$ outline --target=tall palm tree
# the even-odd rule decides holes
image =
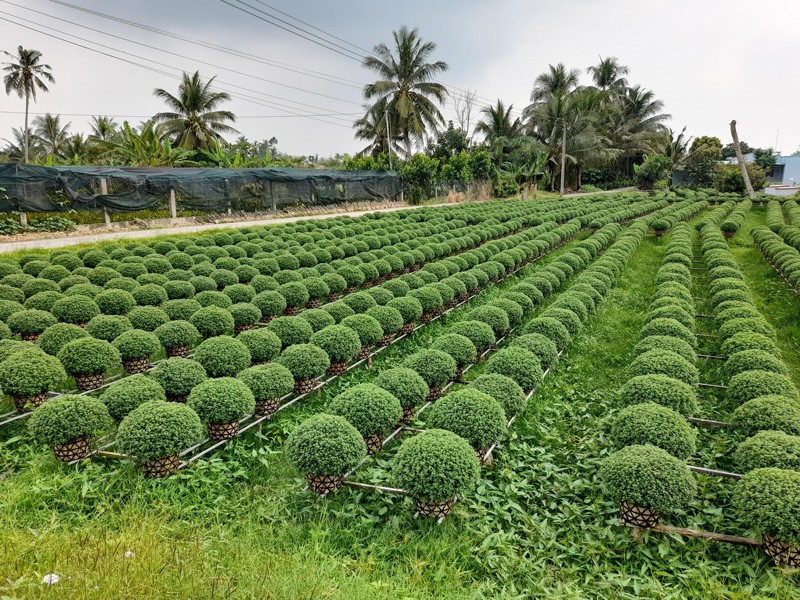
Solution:
[[[240,133],[225,122],[235,122],[236,118],[233,112],[217,108],[224,102],[230,100],[229,93],[212,91],[213,76],[204,85],[197,70],[192,76],[185,72],[176,97],[162,88],[154,89],[154,95],[165,102],[172,112],[157,113],[153,118],[156,123],[160,123],[160,132],[164,135],[172,137],[175,145],[179,148],[191,150],[213,148],[216,141],[222,139],[222,133],[235,134]]]
[[[5,90],[8,95],[15,91],[20,98],[25,97],[24,148],[24,162],[29,162],[30,133],[28,124],[30,99],[36,100],[37,89],[43,92],[49,92],[46,82],[56,83],[52,74],[50,65],[40,63],[42,53],[37,50],[28,50],[19,45],[15,56],[7,52],[3,52],[15,62],[5,62],[3,70],[7,73],[4,77]]]
[[[600,58],[600,62],[596,65],[591,66],[587,68],[587,73],[591,75],[595,85],[599,89],[603,91],[616,90],[614,91],[624,90],[627,86],[627,79],[624,77],[629,74],[629,69],[626,65],[622,65],[617,58],[613,57]]]
[[[70,137],[69,129],[72,123],[63,124],[59,115],[54,115],[47,113],[43,116],[38,116],[33,120],[34,134],[36,138],[41,144],[46,154],[50,154],[54,156],[60,155],[67,144]]]
[[[361,156],[370,155],[376,156],[381,153],[389,152],[389,147],[387,143],[386,119],[387,115],[387,100],[383,97],[370,106],[366,105],[366,112],[364,116],[354,122],[355,132],[355,137],[370,143],[357,154]],[[399,128],[396,123],[390,125],[390,132],[392,139],[392,150],[396,151],[402,147],[397,134]],[[388,118],[392,121],[392,114]]]
[[[481,109],[481,112],[484,117],[475,127],[475,131],[484,135],[485,141],[490,144],[499,138],[512,138],[522,134],[522,121],[518,118],[512,119],[513,104],[509,105],[507,109],[502,101],[499,98],[495,106],[486,106]]]
[[[579,71],[576,69],[567,69],[563,63],[555,65],[549,65],[548,71],[537,76],[535,80],[530,99],[534,103],[546,101],[555,95],[561,93],[568,93],[578,87],[579,81]]]
[[[665,138],[665,143],[661,153],[670,159],[670,174],[668,182],[669,187],[672,188],[672,179],[673,173],[683,167],[689,155],[688,146],[691,139],[685,136],[686,127],[684,127],[677,136],[675,134],[671,128],[666,130],[668,134]]]
[[[406,157],[411,158],[413,140],[422,142],[427,134],[436,131],[439,126],[444,124],[444,119],[438,107],[444,102],[447,92],[445,86],[433,80],[436,75],[449,69],[444,61],[428,62],[436,48],[435,42],[422,42],[417,29],[410,30],[404,26],[393,32],[394,50],[382,43],[374,47],[373,54],[364,59],[362,66],[377,73],[380,79],[363,87],[366,100],[384,101],[390,116],[390,122],[397,127],[398,134],[403,141]]]
[[[94,116],[90,124],[91,132],[88,139],[96,143],[108,142],[119,136],[119,126],[113,119],[105,116]]]

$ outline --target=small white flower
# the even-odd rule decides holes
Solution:
[[[53,585],[59,582],[60,578],[59,575],[58,575],[54,573],[50,573],[52,574],[48,574],[43,577],[43,582],[47,585]]]
[[[134,552],[129,550],[124,553],[125,558],[133,558],[135,557],[135,553]]]

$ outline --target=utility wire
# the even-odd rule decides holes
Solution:
[[[291,114],[277,115],[236,115],[237,120],[242,119],[282,118],[289,118],[313,116],[317,116],[321,117],[346,115],[351,116],[361,115],[361,113],[321,113],[313,115],[307,115],[303,114],[295,115]],[[68,113],[60,112],[57,114],[61,116],[78,117],[97,117],[95,116],[110,118],[143,118],[150,119],[154,115],[137,115],[107,114],[102,112],[90,113]],[[9,114],[24,115],[25,111],[20,111],[0,110],[0,114]],[[41,116],[51,113],[33,112],[28,111],[28,115]]]

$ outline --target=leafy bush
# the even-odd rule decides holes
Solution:
[[[229,310],[221,308],[217,306],[207,306],[194,313],[190,319],[191,324],[194,325],[202,336],[207,338],[226,335],[231,335],[234,333],[235,323],[234,317]]]
[[[500,374],[486,374],[480,376],[470,383],[469,389],[474,389],[489,395],[497,401],[501,406],[507,418],[517,415],[524,408],[526,401],[526,395],[522,388],[511,378]]]
[[[197,361],[184,358],[175,357],[159,362],[149,375],[163,388],[168,397],[186,397],[194,387],[206,380],[208,376],[203,366]]]
[[[442,351],[429,349],[419,351],[403,360],[402,366],[413,370],[420,375],[429,387],[441,387],[448,383],[455,376],[457,365],[454,359],[448,354]]]
[[[423,311],[422,305],[416,298],[405,296],[395,298],[389,301],[386,306],[394,308],[400,312],[403,318],[405,323],[412,323],[417,321],[422,317]]]
[[[761,396],[772,395],[784,396],[796,402],[800,400],[797,390],[791,380],[786,376],[766,371],[753,370],[740,373],[732,377],[729,381],[727,392],[727,396],[735,405],[740,405],[748,401]]]
[[[510,324],[507,312],[501,308],[496,306],[484,305],[469,312],[466,316],[467,319],[482,322],[488,324],[492,329],[496,337],[501,337],[510,328]]]
[[[359,338],[362,347],[374,345],[383,337],[384,333],[378,321],[369,315],[363,314],[357,314],[345,318],[341,321],[341,325],[349,328],[355,331]]]
[[[246,415],[252,414],[255,409],[255,398],[249,387],[241,380],[224,376],[217,379],[210,379],[203,382],[194,387],[188,396],[187,405],[195,411],[203,423],[228,423],[237,421]]]
[[[477,358],[477,350],[469,338],[459,334],[451,333],[439,337],[431,344],[430,348],[434,350],[441,350],[453,357],[458,367],[462,368],[474,362]]]
[[[137,374],[125,378],[109,388],[99,397],[106,406],[111,417],[118,422],[122,421],[130,412],[146,402],[155,401],[166,401],[166,396],[164,390],[157,382],[143,374]]]
[[[307,289],[302,282],[291,282],[282,284],[279,288],[278,291],[284,298],[288,307],[303,307],[309,299],[309,294]]]
[[[187,298],[185,299],[178,299],[170,300],[164,303],[161,308],[168,316],[172,320],[179,320],[188,321],[194,313],[202,308],[200,304],[194,299]]]
[[[331,325],[319,331],[314,334],[311,339],[311,343],[323,349],[331,361],[338,362],[348,362],[360,352],[362,345],[358,334],[355,330],[343,325]]]
[[[388,306],[376,306],[367,310],[365,314],[377,320],[385,336],[396,332],[404,325],[405,321],[402,314],[395,308]]]
[[[684,341],[694,347],[696,342],[694,333],[688,328],[675,319],[669,318],[657,318],[650,321],[643,326],[641,333],[642,338],[653,336],[664,336],[673,337]]]
[[[392,478],[397,485],[423,500],[438,501],[447,500],[467,492],[473,487],[479,477],[479,462],[475,452],[467,441],[452,432],[432,429],[413,437],[402,444],[395,458],[392,469]]]
[[[571,336],[576,335],[582,327],[581,319],[571,310],[551,306],[541,313],[541,318],[552,318],[562,323]]]
[[[243,343],[248,349],[250,353],[252,362],[256,364],[266,362],[274,359],[280,353],[281,345],[280,339],[273,332],[263,328],[257,328],[240,333],[236,339]]]
[[[512,379],[525,390],[531,390],[538,386],[543,376],[540,360],[536,355],[522,347],[512,346],[499,351],[490,357],[486,364],[486,372],[504,375]]]
[[[237,378],[246,384],[253,394],[256,401],[269,400],[282,397],[292,391],[294,384],[293,374],[284,366],[273,363],[272,364],[258,365],[245,369],[238,374]]]
[[[195,326],[185,320],[173,320],[158,326],[153,332],[162,345],[166,348],[174,348],[184,346],[191,346],[200,336]]]
[[[652,402],[646,402],[629,406],[616,413],[610,420],[610,436],[616,448],[621,448],[632,445],[653,445],[665,450],[676,457],[684,460],[695,453],[697,432],[689,425],[684,416],[669,408]]]
[[[422,377],[415,371],[409,368],[397,367],[380,372],[373,382],[377,386],[387,391],[398,399],[402,407],[407,408],[418,406],[427,398],[429,391],[428,385]]]
[[[102,313],[112,315],[123,315],[130,311],[136,305],[136,301],[131,293],[120,289],[108,289],[95,296],[94,300]]]
[[[50,355],[55,356],[64,345],[69,342],[78,339],[90,337],[90,334],[76,325],[65,323],[58,323],[47,328],[40,336],[38,342],[39,347],[46,353]]]
[[[28,422],[29,430],[34,437],[49,445],[63,444],[80,439],[94,437],[113,426],[113,422],[104,404],[99,399],[88,396],[78,396],[66,395],[49,400],[33,412]]]
[[[743,521],[751,525],[761,533],[766,534],[786,543],[796,546],[800,545],[800,472],[770,468],[752,470],[738,481],[734,489],[734,504]]]
[[[778,358],[763,350],[754,349],[752,350],[743,350],[730,355],[724,365],[726,373],[730,376],[738,374],[745,371],[755,370],[766,371],[788,376],[789,371],[785,364]]]
[[[753,435],[760,431],[765,430],[781,431],[791,435],[800,435],[800,405],[787,397],[774,395],[766,395],[749,400],[734,410],[731,421],[747,436]]]
[[[363,437],[374,435],[384,432],[398,423],[402,414],[402,408],[399,400],[389,392],[375,384],[365,383],[350,388],[335,397],[328,408],[329,413],[343,417],[358,430]]]
[[[251,326],[261,320],[262,315],[261,311],[254,305],[249,303],[238,303],[227,309],[233,317],[235,325],[240,327]]]
[[[207,338],[195,350],[194,359],[202,365],[209,377],[232,377],[251,365],[251,355],[246,345],[237,339],[226,336]]]
[[[554,342],[559,351],[563,351],[571,342],[571,336],[568,331],[561,322],[553,318],[545,317],[539,317],[528,322],[523,331],[527,334],[537,333],[543,335]]]
[[[695,386],[699,380],[699,372],[695,366],[677,353],[666,350],[651,350],[636,357],[628,367],[628,372],[631,377],[642,375],[662,374]]]
[[[54,291],[44,291],[36,294],[27,299],[24,303],[24,308],[40,310],[50,312],[54,303],[58,300],[64,297],[61,293]]]
[[[203,291],[195,295],[193,299],[199,303],[203,307],[216,306],[222,308],[229,308],[233,303],[227,295],[218,291]]]
[[[355,315],[355,311],[342,301],[335,301],[324,306],[323,310],[334,318],[335,323],[340,323],[344,318]]]
[[[366,313],[369,309],[377,306],[377,303],[371,295],[366,292],[357,292],[344,296],[341,301],[352,309],[357,314]]]
[[[76,295],[74,296],[67,296],[55,302],[52,307],[51,311],[54,316],[61,322],[77,324],[85,324],[94,317],[100,314],[100,310],[97,304],[92,299],[85,296]],[[0,315],[0,318],[8,318]]]
[[[539,358],[542,368],[545,369],[554,367],[558,360],[558,350],[556,345],[550,338],[538,333],[528,333],[513,339],[510,345],[512,347],[519,346],[533,353]]]
[[[727,338],[721,345],[721,351],[723,355],[728,356],[746,350],[761,350],[769,353],[776,357],[779,356],[779,350],[775,342],[768,337],[761,334],[749,332],[739,332]]]
[[[305,320],[299,317],[279,317],[270,321],[266,328],[276,334],[281,341],[283,347],[300,344],[307,344],[311,339],[314,333],[310,324]]]
[[[138,305],[143,306],[158,306],[168,300],[169,298],[167,293],[161,285],[151,284],[145,284],[135,289],[131,293]]]
[[[115,315],[98,315],[92,319],[86,324],[85,329],[92,337],[110,342],[114,341],[118,336],[125,332],[133,329],[133,326],[127,317]]]
[[[607,492],[616,502],[626,501],[635,505],[648,507],[660,513],[672,513],[685,508],[693,499],[696,493],[696,481],[683,461],[671,455],[664,450],[651,445],[631,445],[620,450],[605,459],[600,470],[600,478],[603,482]]]
[[[117,366],[120,362],[120,355],[116,348],[106,341],[92,338],[82,338],[66,343],[58,353],[57,357],[69,374],[73,376],[100,374]]]
[[[149,331],[153,331],[157,328],[170,320],[166,312],[159,308],[154,306],[141,306],[135,308],[128,313],[127,317],[134,328]]]
[[[57,323],[57,319],[50,313],[42,310],[31,309],[14,313],[9,316],[6,323],[12,333],[19,335],[39,335],[49,327]]]
[[[272,317],[282,315],[287,306],[284,296],[277,291],[267,290],[259,293],[253,298],[252,303],[258,307],[264,317]]]
[[[122,360],[134,360],[148,358],[150,357],[161,349],[161,345],[158,337],[150,332],[139,330],[131,330],[122,333],[114,340],[112,344],[118,351]]]
[[[148,401],[132,410],[123,420],[118,429],[116,437],[117,443],[122,452],[137,457],[141,460],[154,460],[175,455],[196,443],[204,437],[205,429],[196,412],[184,404],[156,401]]]
[[[777,339],[776,332],[768,322],[762,317],[757,318],[735,318],[721,323],[717,331],[718,335],[724,339],[741,332],[746,332],[757,333],[767,337],[773,341]]]
[[[800,436],[791,435],[778,431],[761,431],[739,444],[734,455],[734,459],[739,468],[739,472],[743,473],[760,468],[774,468],[800,471]]]
[[[494,332],[490,326],[482,321],[465,320],[454,324],[449,330],[454,334],[461,335],[465,337],[471,341],[475,347],[477,352],[481,354],[487,350],[495,343],[496,339]]]
[[[232,285],[227,286],[224,288],[223,293],[228,296],[233,304],[242,303],[248,303],[252,302],[256,295],[255,291],[251,286],[237,283]]]
[[[632,377],[621,389],[621,405],[628,406],[651,402],[670,408],[686,416],[691,416],[697,414],[698,410],[696,391],[692,386],[681,381],[664,375],[655,374]]]
[[[427,422],[431,428],[442,429],[453,432],[467,440],[473,447],[479,450],[486,448],[499,439],[505,429],[506,416],[500,403],[491,396],[471,386],[446,395],[439,399],[432,407],[429,412]]]
[[[300,473],[319,475],[340,475],[354,468],[366,455],[366,447],[362,436],[345,418],[333,415],[316,414],[300,424],[287,438],[285,449],[287,459]]]
[[[54,389],[59,384],[67,379],[67,374],[59,361],[35,347],[29,347],[15,353],[13,360],[7,360],[0,362],[0,387],[4,393],[17,397],[28,397],[35,396]]]
[[[278,364],[285,366],[293,375],[296,381],[303,380],[313,380],[323,375],[330,365],[330,360],[324,350],[311,344],[298,344],[287,347],[284,351],[275,361]]]
[[[692,362],[696,360],[696,353],[693,347],[688,343],[681,339],[669,336],[655,335],[643,338],[634,348],[634,352],[637,356],[652,350],[665,350],[673,352],[681,356],[686,360]]]

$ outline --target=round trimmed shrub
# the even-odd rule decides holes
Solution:
[[[744,473],[760,468],[773,468],[800,471],[800,436],[790,435],[780,431],[760,431],[753,436],[740,443],[734,455],[735,462],[738,466],[739,472]]]
[[[90,334],[76,325],[65,323],[57,323],[47,328],[40,336],[38,342],[39,348],[51,356],[55,356],[62,347],[69,342],[78,339],[90,337]]]
[[[800,405],[786,397],[774,395],[766,395],[748,401],[735,409],[731,419],[735,426],[747,436],[751,436],[763,430],[781,431],[791,435],[800,435]]]
[[[746,350],[761,350],[769,353],[776,357],[780,357],[780,352],[775,342],[768,337],[758,333],[748,332],[740,332],[731,336],[724,341],[721,346],[721,351],[723,355],[728,356]]]
[[[260,309],[263,317],[274,317],[283,314],[287,306],[286,300],[282,294],[277,291],[267,290],[259,293],[253,298],[252,303]]]
[[[85,438],[92,438],[113,426],[113,422],[104,404],[99,399],[88,396],[80,396],[66,395],[49,400],[32,413],[28,423],[29,430],[34,437],[51,446],[66,443]]]
[[[582,327],[581,318],[571,310],[551,306],[541,313],[541,318],[552,318],[558,320],[567,330],[571,336],[576,335]]]
[[[50,280],[38,279],[33,279],[28,281],[21,286],[21,290],[25,298],[29,298],[38,293],[49,291],[60,291],[60,285]]]
[[[800,545],[800,472],[772,468],[754,469],[747,473],[737,483],[734,488],[734,505],[743,520],[764,535],[769,535],[780,541],[796,546]]]
[[[169,317],[166,312],[159,308],[154,306],[141,306],[133,309],[127,314],[127,318],[134,328],[149,331],[153,331],[162,324],[169,322]]]
[[[309,299],[309,294],[307,289],[303,283],[299,282],[289,282],[281,285],[277,291],[284,297],[287,307],[292,307],[299,308],[304,306]]]
[[[170,280],[172,281],[165,282],[162,287],[166,293],[168,298],[172,300],[179,299],[190,299],[194,297],[195,292],[195,288],[189,281],[177,280]]]
[[[14,313],[24,311],[25,307],[21,304],[13,301],[5,300],[0,300],[0,321],[7,321],[10,316]]]
[[[784,396],[796,402],[800,401],[800,397],[797,390],[791,380],[787,376],[765,371],[753,370],[739,373],[731,378],[728,383],[727,396],[735,405],[740,405],[748,401],[761,396],[773,395]]]
[[[328,408],[329,413],[343,417],[356,428],[363,437],[373,436],[384,432],[398,423],[402,414],[402,408],[398,399],[386,390],[373,384],[365,383],[350,388],[335,397]]]
[[[401,329],[405,322],[401,313],[395,308],[388,306],[376,306],[367,310],[366,314],[376,320],[380,325],[384,335],[394,334]]]
[[[217,306],[208,306],[202,308],[193,314],[190,320],[191,324],[195,326],[199,332],[203,337],[208,338],[233,334],[235,327],[235,321],[234,317],[228,309],[224,309]]]
[[[777,339],[776,332],[768,322],[762,317],[760,318],[735,318],[721,323],[717,331],[718,335],[724,339],[726,339],[737,333],[744,332],[758,333],[774,341]]]
[[[57,357],[69,375],[75,376],[100,374],[119,365],[120,359],[119,353],[115,347],[107,341],[91,338],[82,338],[66,343],[58,353]]]
[[[215,378],[226,377],[232,377],[251,365],[251,355],[246,345],[237,339],[226,336],[219,336],[206,339],[195,349],[194,359],[202,365],[209,377]],[[226,421],[214,421],[218,422],[228,422]]]
[[[442,429],[455,433],[468,441],[475,449],[480,450],[487,448],[499,439],[505,429],[506,416],[501,405],[493,397],[470,386],[442,397],[434,403],[428,414],[427,423],[431,428]]]
[[[464,320],[455,324],[449,329],[453,334],[462,335],[471,341],[479,354],[483,354],[487,350],[493,346],[496,340],[494,332],[490,326],[484,322],[472,320]]]
[[[692,416],[697,414],[698,410],[697,396],[694,387],[681,381],[665,375],[652,374],[633,377],[622,387],[620,395],[622,406],[628,406],[651,402],[670,408],[685,416]]]
[[[335,301],[324,306],[323,310],[334,318],[335,323],[340,323],[344,318],[355,315],[355,311],[351,308],[341,301]]]
[[[525,390],[531,390],[538,386],[543,376],[540,360],[536,355],[522,347],[512,346],[499,351],[490,357],[486,364],[486,372],[504,375],[512,379]]]
[[[385,335],[378,321],[369,315],[363,314],[357,314],[345,318],[341,321],[341,325],[349,328],[356,332],[360,340],[362,347],[367,347],[376,344]]]
[[[558,349],[555,343],[547,337],[538,333],[528,333],[513,339],[510,345],[512,347],[516,346],[521,347],[535,354],[539,358],[542,369],[548,369],[554,367],[558,360]]]
[[[166,401],[166,396],[162,387],[151,378],[143,374],[137,374],[125,378],[109,388],[100,396],[100,400],[106,405],[109,414],[118,424],[132,411],[144,403],[152,401]]]
[[[100,314],[100,309],[94,300],[85,296],[79,295],[63,297],[54,303],[51,309],[52,314],[61,322],[76,324],[80,325],[86,323],[96,316]],[[7,320],[7,316],[0,315],[1,319]]]
[[[730,376],[746,371],[754,370],[767,371],[789,376],[789,371],[785,364],[779,359],[765,351],[755,349],[753,350],[743,350],[730,355],[724,365],[726,373]]]
[[[177,320],[188,321],[194,313],[202,308],[200,304],[193,299],[174,299],[166,302],[160,307],[168,316],[172,320]]]
[[[373,382],[377,386],[387,391],[398,399],[403,408],[412,408],[423,403],[427,397],[429,392],[428,386],[424,379],[415,371],[409,368],[401,367],[397,367],[380,372]]]
[[[663,449],[673,456],[684,460],[695,453],[697,432],[689,425],[684,416],[669,408],[652,402],[646,402],[629,406],[617,412],[610,420],[609,433],[615,447],[620,448],[632,445],[652,445]]]
[[[377,303],[373,297],[366,292],[358,292],[350,294],[343,297],[341,301],[342,302],[347,305],[357,314],[361,314],[366,313],[369,309],[377,306]]]
[[[500,307],[488,305],[484,305],[469,312],[465,317],[469,320],[473,320],[485,323],[491,327],[496,337],[500,337],[504,335],[506,331],[510,328],[508,313]]]
[[[331,325],[315,333],[310,340],[311,343],[323,349],[332,362],[348,362],[354,358],[359,352],[362,346],[358,333],[353,329],[344,325]]]
[[[275,333],[280,340],[283,348],[293,345],[309,343],[314,333],[313,329],[307,321],[299,317],[277,317],[269,322],[267,329]]]
[[[623,501],[640,506],[648,507],[660,513],[672,513],[686,508],[696,495],[696,481],[684,462],[660,448],[650,445],[630,445],[616,452],[604,460],[600,470],[600,477],[608,494],[618,503]]]
[[[201,275],[195,275],[189,279],[189,282],[193,287],[195,294],[197,294],[208,291],[217,291],[217,285],[215,281],[209,277]]]
[[[439,350],[428,349],[419,351],[403,360],[402,366],[411,369],[419,374],[430,388],[441,388],[455,377],[457,365],[454,359],[448,354]]]
[[[134,360],[149,358],[161,349],[161,345],[158,337],[150,332],[134,329],[122,333],[111,343],[118,351],[123,361]]]
[[[336,324],[336,320],[326,311],[322,309],[306,309],[299,314],[298,316],[308,322],[311,326],[313,331],[317,332],[328,326]]]
[[[407,296],[395,298],[389,301],[386,306],[396,309],[401,313],[405,323],[412,323],[417,321],[422,317],[423,311],[421,303],[415,298]]]
[[[241,332],[236,338],[248,348],[251,356],[251,361],[255,364],[264,363],[272,360],[280,354],[281,345],[281,341],[273,332],[263,328],[258,328]]]
[[[5,360],[0,363],[0,387],[4,393],[17,398],[29,398],[48,392],[67,379],[67,374],[59,361],[35,347],[28,347],[14,353],[13,360]]]
[[[563,351],[571,342],[571,336],[565,326],[559,320],[549,317],[539,317],[528,322],[523,331],[527,334],[537,333],[543,335],[555,343],[559,351]]]
[[[194,387],[188,396],[187,405],[196,412],[202,422],[211,424],[235,422],[247,415],[252,414],[255,409],[255,398],[249,387],[243,381],[230,377],[222,377],[207,380]]]
[[[356,467],[366,455],[366,447],[363,438],[355,428],[343,417],[325,414],[317,414],[304,421],[288,436],[285,447],[286,457],[295,469],[306,475],[340,475]]]
[[[59,292],[53,291],[46,291],[44,292],[40,292],[27,299],[24,303],[24,308],[30,310],[32,309],[50,312],[54,303],[65,296]]]
[[[479,462],[475,452],[466,440],[449,431],[431,429],[404,442],[398,451],[392,467],[392,477],[394,482],[417,498],[428,501],[444,501],[466,493],[475,485],[480,473]]]
[[[699,380],[699,373],[696,366],[677,353],[667,350],[650,350],[639,355],[632,361],[627,370],[631,377],[642,375],[662,374],[695,386]]]
[[[118,336],[134,328],[128,318],[122,316],[112,315],[98,315],[86,324],[85,329],[92,337],[110,342],[113,342]]]
[[[653,335],[642,339],[634,348],[634,354],[639,355],[652,350],[665,350],[673,352],[680,355],[686,360],[692,362],[696,360],[696,354],[694,348],[682,339],[666,336]]]
[[[510,418],[516,415],[524,408],[526,401],[526,396],[524,391],[514,380],[507,376],[495,373],[482,375],[475,379],[470,385],[468,389],[475,389],[490,396],[496,400],[503,409],[506,418]]]
[[[246,384],[253,394],[256,401],[265,401],[280,398],[291,392],[294,386],[294,378],[291,372],[285,367],[278,364],[273,363],[254,366],[241,371],[236,377]]]
[[[238,327],[248,327],[260,321],[262,314],[260,310],[255,305],[248,303],[238,303],[227,309],[233,317],[235,326]]]
[[[185,398],[193,388],[207,379],[207,374],[203,366],[197,361],[184,358],[175,357],[159,362],[150,373],[151,377],[163,388],[168,398]]]
[[[152,284],[145,284],[133,290],[131,293],[137,304],[141,306],[158,306],[170,298],[164,288],[160,285]]]
[[[189,322],[184,320],[175,320],[163,324],[156,328],[153,332],[162,345],[167,349],[193,345],[200,335],[196,327]]]
[[[9,285],[0,284],[0,299],[13,301],[14,302],[21,303],[25,302],[25,298],[26,294],[20,289]]]
[[[287,347],[275,362],[284,366],[289,369],[296,381],[309,380],[313,380],[323,375],[330,365],[330,360],[324,350],[312,344],[298,344]]]
[[[696,339],[694,333],[684,325],[678,321],[672,318],[656,318],[646,323],[643,327],[641,333],[642,338],[653,336],[664,336],[673,337],[684,341],[694,347],[696,343]]]
[[[469,338],[459,334],[454,333],[450,333],[437,338],[430,347],[431,349],[444,351],[451,356],[455,360],[458,367],[463,368],[470,364],[475,362],[477,358],[477,350]]]
[[[12,333],[16,335],[27,336],[37,336],[44,332],[47,328],[57,323],[57,319],[50,313],[42,310],[31,309],[14,313],[9,316],[6,323]]]
[[[116,439],[121,451],[145,461],[150,461],[173,456],[190,447],[204,437],[205,429],[196,412],[187,406],[179,403],[151,401],[140,405],[129,413],[123,420],[117,432]]]
[[[136,301],[131,293],[121,289],[110,289],[102,292],[95,296],[94,300],[102,313],[110,315],[123,315],[130,311],[136,305]]]
[[[203,307],[216,306],[222,308],[228,308],[233,304],[230,298],[222,292],[216,291],[204,291],[197,294],[193,299],[199,303]]]

